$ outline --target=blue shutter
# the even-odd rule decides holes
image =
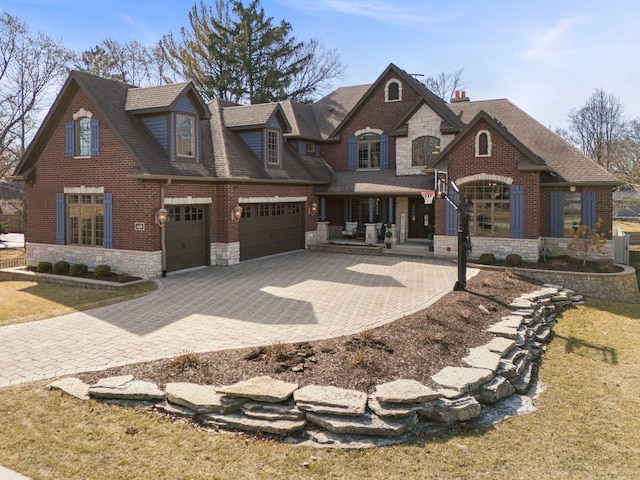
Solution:
[[[99,156],[99,146],[100,142],[99,133],[99,123],[98,119],[93,119],[93,117],[90,121],[91,137],[91,145],[90,156]]]
[[[74,121],[69,121],[65,123],[65,131],[66,135],[65,140],[65,157],[74,157],[74,145],[75,141],[74,132]]]
[[[385,135],[381,135],[380,140],[380,169],[389,169],[389,137]]]
[[[550,237],[563,237],[564,214],[563,207],[563,192],[553,191],[550,194]]]
[[[65,197],[64,193],[57,193],[56,196],[56,245],[65,245]]]
[[[113,248],[113,218],[112,197],[112,193],[104,193],[103,196],[103,210],[104,232],[103,246],[106,248]]]
[[[348,140],[348,170],[356,170],[357,148],[357,141],[355,137],[350,137]]]
[[[458,228],[457,215],[457,209],[452,203],[457,203],[457,199],[458,195],[454,190],[450,190],[448,195],[452,202],[446,200],[445,221],[445,234],[448,236],[452,236],[457,235]]]
[[[593,228],[596,222],[596,192],[592,191],[583,191],[582,194],[581,204],[582,210],[582,216],[581,220],[583,224]]]
[[[511,232],[511,238],[523,238],[524,230],[524,216],[523,193],[523,185],[511,185],[510,192],[510,210]]]

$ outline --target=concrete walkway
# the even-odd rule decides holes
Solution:
[[[248,261],[232,267],[213,267],[168,276],[161,281],[163,288],[156,293],[124,303],[35,322],[0,328],[0,387],[127,364],[170,357],[182,351],[202,352],[335,337],[382,325],[426,307],[451,290],[457,278],[456,265],[415,257],[365,256],[298,251],[293,253]],[[468,277],[475,275],[478,270],[469,269]]]

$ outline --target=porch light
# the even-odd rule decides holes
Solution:
[[[240,205],[237,205],[231,209],[231,217],[232,221],[237,222],[239,222],[242,215],[243,209]]]
[[[167,221],[169,212],[163,207],[162,207],[156,212],[155,217],[156,224],[160,226],[164,225]]]
[[[309,207],[309,213],[311,216],[315,216],[317,212],[318,208],[318,206],[316,202],[313,202]]]

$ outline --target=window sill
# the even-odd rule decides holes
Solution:
[[[74,155],[73,159],[89,159],[93,157],[90,155]]]
[[[357,168],[356,171],[379,171],[382,169],[378,167],[373,167],[375,168]]]

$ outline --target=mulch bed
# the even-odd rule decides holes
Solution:
[[[624,270],[610,261],[588,261],[583,265],[582,260],[567,256],[549,257],[545,262],[542,258],[539,262],[535,263],[524,262],[517,267],[508,265],[504,260],[496,260],[489,265],[494,266],[498,266],[510,268],[519,268],[534,269],[568,271],[588,273],[615,273]]]
[[[103,371],[78,375],[85,381],[92,383],[103,377],[130,374],[136,379],[154,382],[162,388],[169,382],[189,382],[201,384],[227,385],[261,375],[267,375],[304,386],[310,384],[327,385],[372,392],[378,384],[402,378],[414,379],[428,386],[436,387],[430,377],[446,366],[463,366],[461,359],[467,355],[469,348],[483,345],[493,337],[484,330],[510,312],[507,305],[520,295],[538,289],[539,285],[519,278],[507,270],[499,272],[484,270],[468,281],[466,291],[451,292],[426,309],[404,317],[384,326],[347,336],[292,345],[273,344],[262,347],[204,353],[178,352],[174,358],[124,366]],[[483,313],[481,305],[491,312]]]
[[[73,276],[69,274],[63,274],[51,272],[46,272],[50,275],[55,275],[63,277],[74,278],[79,278],[97,280],[118,283],[127,283],[139,280],[142,278],[133,276],[126,274],[120,274],[112,272],[108,275],[100,278],[96,278],[93,271],[89,271],[85,275]],[[33,272],[37,272],[36,267],[26,267]]]

